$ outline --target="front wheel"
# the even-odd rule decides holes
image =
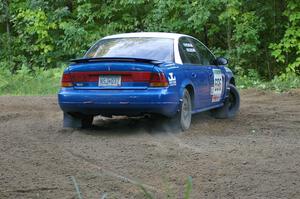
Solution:
[[[237,89],[234,85],[230,84],[229,87],[230,88],[228,96],[225,100],[223,106],[219,108],[211,110],[212,116],[219,119],[230,118],[234,117],[238,113],[240,105],[240,97],[239,93]]]

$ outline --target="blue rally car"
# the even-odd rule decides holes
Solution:
[[[227,118],[235,116],[239,110],[240,100],[239,94],[235,86],[235,80],[231,70],[225,66],[228,61],[224,58],[216,58],[206,46],[196,39],[187,35],[171,33],[157,33],[143,32],[141,33],[130,33],[108,36],[96,42],[87,52],[83,58],[72,60],[70,66],[65,69],[62,77],[61,88],[58,94],[59,104],[64,113],[64,127],[82,128],[91,127],[94,116],[99,115],[110,117],[116,115],[136,116],[145,115],[161,115],[165,116],[182,130],[190,128],[192,114],[207,110],[211,110],[212,115],[216,118]]]

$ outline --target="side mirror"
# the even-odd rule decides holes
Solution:
[[[214,62],[216,66],[217,65],[227,65],[228,64],[228,60],[227,59],[222,57],[217,57],[219,58],[216,58]]]

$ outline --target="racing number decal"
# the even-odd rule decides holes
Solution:
[[[220,69],[213,69],[214,85],[211,89],[212,101],[213,102],[218,102],[222,99],[221,98],[223,87],[222,74]]]

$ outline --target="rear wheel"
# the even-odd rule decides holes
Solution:
[[[179,112],[177,114],[174,118],[170,119],[172,120],[172,125],[177,127],[184,131],[188,129],[189,129],[191,123],[192,113],[192,105],[191,98],[189,93],[186,88],[184,91],[184,95],[183,96],[182,101]]]
[[[88,128],[92,127],[93,119],[94,118],[93,115],[87,115],[72,113],[65,113],[64,111],[64,118],[63,125],[64,127],[75,128]]]
[[[226,118],[230,118],[234,117],[238,113],[240,105],[240,97],[239,93],[237,89],[234,85],[230,84],[229,87],[230,88],[228,96],[225,101],[223,106],[219,108],[215,109],[214,108],[211,112],[213,117],[221,119]]]
[[[91,128],[92,127],[93,119],[95,117],[88,115],[86,117],[85,115],[82,119],[81,117],[81,128]]]

